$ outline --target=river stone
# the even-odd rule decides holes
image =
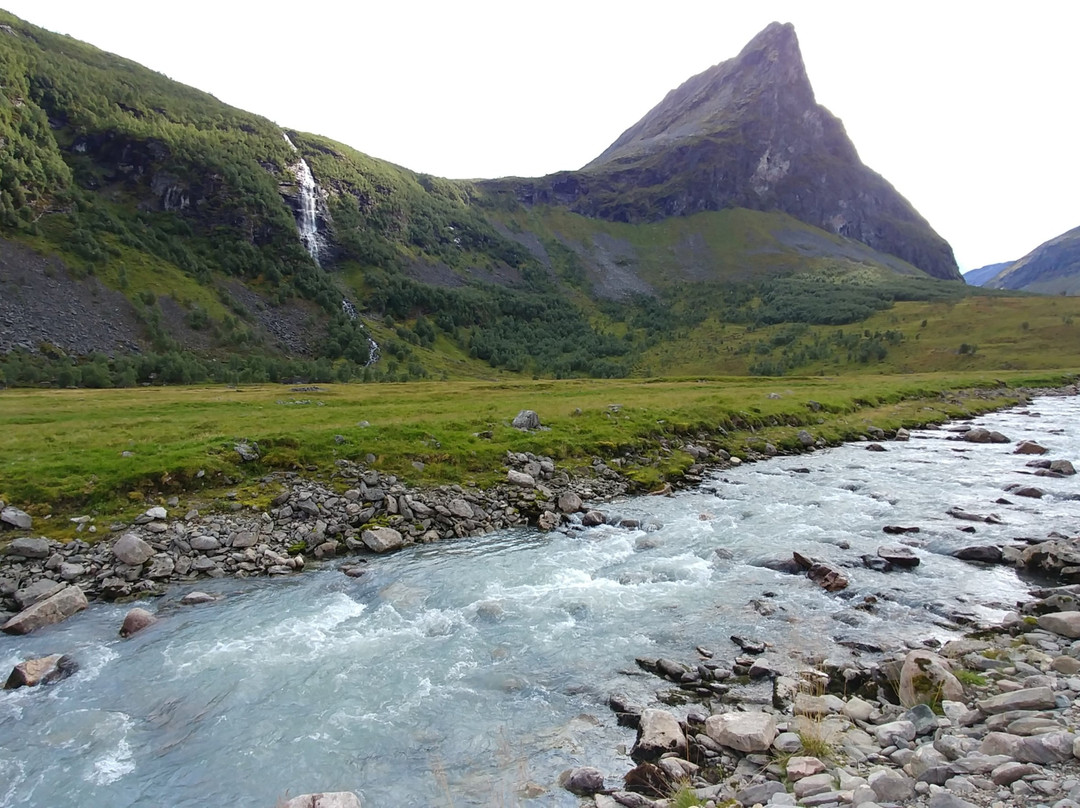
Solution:
[[[456,498],[451,500],[447,504],[448,510],[456,517],[464,519],[470,519],[474,517],[474,512],[472,507],[469,502],[462,498]]]
[[[1010,761],[994,768],[989,775],[991,779],[997,786],[1007,786],[1029,775],[1036,774],[1040,771],[1037,767],[1031,764],[1024,764],[1013,761]]]
[[[1012,442],[1005,436],[999,432],[977,427],[970,430],[964,434],[963,439],[968,442],[979,443],[1007,443]]]
[[[1049,470],[1066,476],[1071,476],[1077,474],[1073,465],[1069,460],[1058,459],[1050,462]]]
[[[173,573],[176,567],[176,563],[170,555],[166,553],[162,553],[154,556],[146,576],[152,579],[162,579],[170,577]]]
[[[528,431],[539,429],[541,424],[538,414],[534,411],[530,410],[521,410],[514,418],[511,425],[516,429]]]
[[[15,592],[13,597],[20,609],[24,609],[57,593],[63,588],[64,584],[48,579],[41,579]]]
[[[786,789],[782,783],[775,781],[768,781],[763,783],[747,786],[735,794],[735,799],[744,806],[769,803],[773,795],[785,793]]]
[[[1056,702],[1053,690],[1048,687],[1036,687],[1001,693],[976,702],[978,709],[985,714],[992,715],[1015,710],[1043,710],[1054,709]]]
[[[378,553],[399,549],[404,543],[402,534],[393,528],[385,527],[378,527],[362,531],[361,540],[371,550]]]
[[[605,524],[606,520],[606,516],[602,511],[596,510],[590,510],[583,515],[582,520],[582,525],[586,527],[595,527]]]
[[[0,522],[13,528],[20,529],[30,529],[32,525],[32,519],[29,514],[19,509],[12,506],[5,506],[0,511]]]
[[[216,600],[215,596],[199,591],[193,591],[184,595],[179,602],[183,605],[194,605],[212,602]]]
[[[1013,495],[1029,498],[1041,499],[1044,495],[1044,492],[1039,488],[1031,486],[1021,486],[1012,491]]]
[[[535,481],[533,477],[523,472],[511,469],[507,473],[507,479],[510,484],[527,488],[531,488],[535,487]]]
[[[786,770],[787,775],[790,780],[797,780],[819,774],[826,770],[824,763],[816,757],[802,756],[790,757],[787,763]]]
[[[1003,553],[1000,547],[992,545],[984,545],[980,546],[971,546],[963,548],[954,552],[953,556],[959,560],[972,561],[976,561],[986,563],[1001,563],[1003,558]]]
[[[927,808],[978,808],[973,804],[947,791],[941,791],[932,795],[928,803]]]
[[[665,753],[674,752],[680,756],[686,755],[687,741],[677,720],[671,713],[658,709],[650,708],[642,711],[639,721],[637,741],[631,751],[631,757],[636,761],[655,760]]]
[[[8,548],[8,553],[14,555],[19,555],[31,559],[39,559],[48,557],[50,552],[49,541],[43,538],[29,538],[23,537],[14,539],[10,544]]]
[[[1080,611],[1062,611],[1041,615],[1038,619],[1038,624],[1040,628],[1071,639],[1080,639]]]
[[[138,568],[149,559],[155,552],[152,547],[134,533],[126,533],[112,545],[112,553],[121,563]]]
[[[354,792],[327,792],[323,793],[301,795],[287,801],[278,803],[279,808],[363,808],[360,798]]]
[[[897,803],[906,801],[914,795],[914,781],[899,771],[885,769],[872,772],[868,778],[868,783],[880,802]]]
[[[9,634],[26,634],[38,628],[60,622],[88,606],[87,598],[78,586],[70,585],[60,591],[20,612],[6,622],[0,629]]]
[[[938,655],[926,650],[911,650],[905,658],[900,673],[899,697],[902,705],[909,707],[919,704],[930,705],[944,700],[962,701],[964,697],[963,687],[952,673],[948,662]]]
[[[875,737],[880,746],[885,747],[895,745],[899,739],[906,741],[912,741],[916,736],[916,728],[911,721],[901,720],[880,725],[874,728]]]
[[[878,548],[877,555],[891,564],[898,567],[909,568],[913,568],[919,565],[920,560],[910,548],[899,546],[882,546]]]
[[[215,537],[207,535],[200,535],[192,538],[189,542],[190,547],[194,550],[205,552],[217,550],[221,548],[221,544]]]
[[[5,684],[3,689],[16,689],[23,686],[35,686],[39,684],[49,684],[64,679],[78,671],[79,666],[75,659],[68,655],[52,655],[47,657],[28,660],[15,666]]]
[[[538,528],[544,531],[549,531],[553,530],[559,525],[560,521],[559,515],[552,511],[544,511],[537,519],[537,524]]]
[[[126,638],[151,625],[157,622],[157,618],[147,610],[137,607],[132,609],[126,614],[121,628],[119,632],[120,636]]]
[[[1025,440],[1020,442],[1014,452],[1014,454],[1042,455],[1048,453],[1048,449],[1033,441],[1029,440]]]
[[[570,491],[566,491],[559,495],[558,502],[558,507],[561,512],[566,513],[577,513],[583,509],[583,503],[582,499],[577,493]]]
[[[769,714],[758,712],[746,713],[728,713],[710,716],[706,721],[705,728],[707,736],[721,745],[747,753],[767,752],[777,734],[777,726],[775,718]]]
[[[561,772],[558,778],[559,785],[566,790],[578,796],[588,796],[604,790],[604,774],[597,769],[592,767],[578,767]]]
[[[86,570],[83,565],[64,562],[59,566],[59,573],[62,580],[68,582],[75,580],[84,575]]]
[[[1073,745],[1077,736],[1070,732],[1058,731],[1060,732],[1049,732],[1020,739],[1016,746],[1015,758],[1020,762],[1044,765],[1064,762],[1072,759]]]
[[[847,587],[849,582],[847,578],[840,570],[823,563],[814,563],[810,568],[807,574],[810,579],[827,591],[832,592],[841,590]]]
[[[256,533],[252,531],[239,531],[232,537],[231,544],[232,548],[245,548],[255,546],[258,542],[258,537]]]

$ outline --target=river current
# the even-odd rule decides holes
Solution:
[[[696,491],[610,503],[605,510],[642,520],[642,531],[605,526],[567,533],[520,530],[414,548],[371,560],[364,578],[348,578],[331,565],[284,580],[210,581],[174,590],[147,605],[163,619],[127,641],[116,635],[128,605],[95,604],[69,621],[24,637],[0,636],[0,674],[26,657],[70,653],[82,664],[76,676],[55,685],[0,693],[0,806],[273,806],[282,797],[316,791],[355,790],[369,806],[577,806],[578,800],[553,784],[561,769],[594,764],[614,778],[632,765],[619,748],[633,743],[633,732],[617,725],[605,702],[614,691],[646,704],[663,682],[633,674],[636,655],[694,661],[698,644],[729,660],[738,652],[728,637],[736,633],[771,642],[779,659],[798,652],[840,659],[851,653],[839,640],[888,645],[934,636],[956,636],[956,620],[998,618],[1028,590],[1012,569],[969,565],[946,555],[959,547],[1078,531],[1080,476],[1058,479],[1024,476],[1029,457],[1011,454],[1016,440],[1033,439],[1052,450],[1046,457],[1080,461],[1080,398],[1044,398],[1027,408],[989,415],[974,422],[1009,435],[1013,445],[953,443],[947,430],[916,431],[908,443],[888,442],[886,452],[870,452],[860,443],[718,472]],[[759,566],[768,559],[790,558],[792,550],[845,567],[852,584],[841,594],[826,594],[807,579]],[[874,572],[858,558],[898,539],[914,542],[922,564],[912,571]],[[1002,517],[1001,525],[963,523],[945,514],[951,506]],[[224,596],[213,604],[182,608],[178,599],[194,587]],[[1002,490],[1009,482],[1037,486],[1047,493],[1041,500],[1013,497]],[[884,525],[919,526],[917,536],[886,536]],[[878,598],[875,614],[851,608],[869,594]]]

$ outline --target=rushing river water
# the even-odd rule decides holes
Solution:
[[[329,567],[284,580],[201,582],[198,588],[225,596],[214,604],[181,608],[179,588],[152,604],[162,622],[126,641],[115,634],[129,606],[97,604],[67,622],[23,638],[0,637],[0,673],[26,657],[69,652],[83,665],[78,675],[53,686],[0,693],[0,806],[272,806],[284,795],[326,790],[356,790],[368,806],[578,805],[577,799],[553,785],[559,770],[589,763],[617,776],[632,765],[618,750],[633,741],[632,732],[617,726],[605,703],[610,692],[625,692],[643,703],[663,684],[656,678],[629,675],[635,656],[665,656],[691,662],[696,644],[711,647],[725,660],[737,654],[728,635],[742,634],[774,643],[780,659],[795,650],[844,658],[838,639],[886,644],[933,635],[945,638],[957,613],[993,618],[1027,591],[1011,569],[975,567],[944,555],[962,546],[1078,529],[1080,477],[1056,479],[1022,476],[1028,457],[1012,455],[1013,446],[946,442],[948,431],[924,431],[877,454],[858,444],[721,472],[698,491],[615,502],[607,510],[643,520],[648,531],[602,527],[565,534],[523,530],[413,548],[370,562],[367,576],[354,580]],[[1052,449],[1048,457],[1080,461],[1080,399],[1049,398],[1029,408],[987,416],[978,422],[1018,440],[1033,439]],[[858,557],[898,538],[881,533],[884,524],[917,525],[921,565],[912,572],[879,573],[861,567]],[[824,593],[808,580],[758,566],[764,559],[789,558],[792,550],[850,567],[851,587],[841,595]],[[972,536],[944,512],[951,506],[1000,515],[1004,525],[978,524]],[[1011,481],[1046,490],[1044,499],[994,504]],[[870,593],[880,597],[877,614],[854,610],[852,604]],[[755,598],[777,609],[766,618],[748,604]],[[530,800],[530,783],[546,790]]]

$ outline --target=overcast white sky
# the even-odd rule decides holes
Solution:
[[[920,0],[889,4],[840,0],[753,2],[723,0],[655,3],[549,0],[542,3],[392,0],[374,2],[191,0],[175,3],[125,0],[0,0],[0,6],[35,24],[93,43],[288,127],[320,133],[412,169],[450,177],[537,176],[586,164],[685,78],[731,56],[771,20],[794,22],[817,99],[842,119],[864,162],[890,180],[953,246],[962,270],[1018,258],[1046,240],[1080,224],[1080,107],[1078,99],[1080,2]]]

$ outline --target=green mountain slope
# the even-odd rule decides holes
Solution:
[[[1080,227],[1071,230],[1044,243],[1019,260],[1005,266],[984,284],[988,288],[1018,290],[1050,294],[1080,295]]]

